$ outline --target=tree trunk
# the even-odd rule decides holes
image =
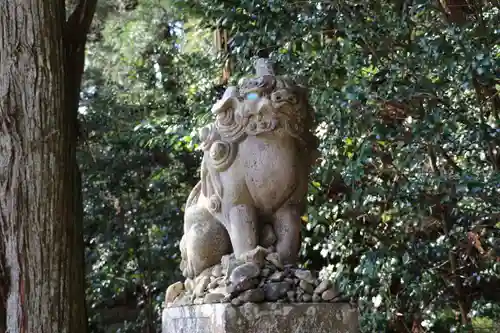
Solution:
[[[12,333],[81,333],[87,331],[85,304],[81,201],[78,170],[76,162],[77,127],[76,120],[85,38],[95,6],[95,0],[82,0],[71,17],[78,19],[77,31],[68,31],[69,20],[65,22],[64,0],[0,0],[0,244],[0,284],[0,331]]]
[[[6,332],[6,304],[9,280],[6,274],[5,267],[5,252],[2,240],[1,227],[0,229],[0,332]]]

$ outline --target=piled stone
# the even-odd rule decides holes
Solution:
[[[231,303],[236,306],[248,303],[277,302],[281,303],[334,302],[340,301],[340,295],[330,281],[320,281],[311,271],[284,265],[279,261],[278,253],[270,253],[262,247],[258,247],[238,258],[233,255],[223,256],[221,263],[203,271],[200,275],[193,280],[188,278],[184,283],[178,282],[170,286],[167,290],[165,302],[167,307],[192,304]]]

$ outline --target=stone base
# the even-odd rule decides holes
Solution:
[[[359,333],[358,310],[345,303],[264,303],[260,304],[246,303],[239,307],[235,307],[230,304],[219,303],[219,304],[190,305],[167,308],[163,310],[162,321],[162,333]]]

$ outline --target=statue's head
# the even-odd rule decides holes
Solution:
[[[265,130],[271,130],[278,126],[285,127],[294,136],[306,142],[310,141],[312,134],[310,133],[314,122],[314,112],[308,101],[308,92],[306,88],[296,83],[292,78],[285,76],[276,76],[270,59],[261,58],[256,61],[255,66],[256,76],[240,80],[237,86],[228,88],[219,102],[214,105],[212,112],[217,115],[219,122],[222,126],[231,126],[235,123],[245,128],[248,122],[252,125],[251,117],[265,117],[271,115],[273,119]],[[253,129],[249,129],[250,134]]]
[[[314,117],[312,108],[309,104],[308,97],[308,92],[306,88],[296,83],[291,77],[275,75],[272,63],[269,59],[260,58],[256,61],[255,66],[256,76],[252,78],[242,80],[239,84],[238,89],[240,98],[248,103],[254,102],[261,107],[270,107],[278,114],[283,114],[300,123],[307,131],[313,124]]]

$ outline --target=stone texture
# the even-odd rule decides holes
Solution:
[[[275,75],[271,63],[266,59],[258,59],[255,67],[257,76],[243,79],[237,86],[228,87],[222,97],[212,108],[213,122],[200,130],[200,148],[203,153],[201,168],[201,179],[187,198],[184,220],[184,234],[180,242],[181,260],[180,268],[185,277],[193,279],[211,267],[220,264],[223,257],[233,253],[235,258],[263,265],[268,251],[274,252],[268,260],[277,264],[296,264],[300,245],[301,216],[305,211],[307,201],[308,179],[312,164],[318,156],[318,141],[313,132],[314,115],[313,108],[309,105],[307,89],[295,83],[292,79]],[[225,266],[222,262],[221,274],[229,275],[236,264],[232,259]],[[276,223],[285,223],[286,227],[282,228]]]
[[[164,310],[162,320],[163,324],[162,333],[355,333],[359,332],[357,310],[347,303],[297,304],[289,304],[267,303],[259,304],[247,303],[241,306],[236,307],[230,304],[209,304],[173,307]]]
[[[260,237],[260,241],[261,245],[265,248],[269,248],[273,246],[276,242],[276,236],[274,231],[272,225],[265,223],[261,231]]]
[[[212,271],[212,275],[217,278],[222,276],[222,265],[220,264],[218,264],[214,266]]]
[[[256,288],[258,289],[251,289],[246,291],[242,293],[239,297],[244,303],[249,303],[247,302],[254,303],[259,303],[264,301],[265,299],[265,294],[263,290],[260,288]]]
[[[260,269],[257,265],[252,262],[250,262],[239,266],[235,268],[232,272],[230,276],[230,282],[234,285],[236,286],[246,281],[247,280],[259,277],[260,273]]]
[[[266,257],[269,253],[268,250],[260,246],[257,246],[256,248],[247,252],[246,252],[239,257],[239,259],[245,262],[251,262],[255,264],[260,268],[264,267],[264,266],[266,262]]]
[[[234,254],[230,254],[228,255],[224,255],[221,259],[221,265],[222,271],[221,273],[227,276],[231,276],[230,275],[234,269],[235,268],[242,264],[242,262],[236,259],[235,255]]]
[[[207,287],[210,282],[210,278],[207,276],[202,276],[202,278],[201,279],[197,281],[197,284],[194,290],[194,294],[198,297],[199,297],[203,296],[205,291]]]
[[[184,288],[183,284],[182,282],[178,282],[171,285],[167,288],[165,299],[165,304],[167,305],[171,303],[183,292]]]
[[[284,280],[285,274],[284,272],[280,271],[276,271],[276,272],[272,274],[269,278],[270,281],[273,282],[279,282],[283,280]]]
[[[279,269],[283,269],[284,267],[280,260],[278,253],[271,253],[266,257],[266,261],[267,260]]]
[[[296,269],[294,272],[294,275],[300,280],[312,285],[312,283],[313,285],[315,280],[311,272],[307,270],[300,269]]]
[[[327,290],[322,293],[322,299],[325,301],[329,301],[333,300],[339,296],[339,294],[336,290],[332,288]]]
[[[325,291],[331,287],[331,285],[330,281],[326,280],[322,281],[321,281],[314,291],[315,294],[321,294]]]
[[[186,291],[191,292],[194,290],[194,282],[193,280],[188,278],[189,279],[186,279],[184,283],[184,287]]]
[[[223,256],[222,263],[205,270],[193,280],[189,279],[183,284],[179,282],[172,285],[167,289],[165,306],[169,307],[182,305],[210,303],[231,303],[235,306],[240,306],[249,303],[275,302],[282,303],[312,302],[317,303],[339,303],[347,301],[330,281],[318,279],[316,272],[281,264],[277,256],[267,256],[265,262],[261,262],[263,249],[258,247],[255,251],[250,251],[245,257],[248,262],[243,263],[232,255]],[[222,268],[221,276],[215,277],[213,272]],[[228,276],[225,272],[231,272]],[[232,269],[227,269],[230,265]]]
[[[211,294],[206,294],[204,298],[204,303],[210,304],[211,303],[220,303],[221,300],[225,298],[224,294],[218,293],[209,293]]]
[[[307,293],[309,294],[313,294],[314,290],[314,289],[313,285],[309,283],[304,280],[300,280],[299,287]]]
[[[264,286],[265,298],[269,301],[276,301],[283,297],[287,294],[287,292],[291,290],[292,286],[289,282],[285,281],[283,282],[275,282],[269,283]]]

